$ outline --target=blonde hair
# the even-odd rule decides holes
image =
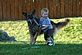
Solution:
[[[48,12],[49,14],[49,12],[48,8],[43,8],[41,11],[41,16],[44,12]]]

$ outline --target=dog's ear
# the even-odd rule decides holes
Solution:
[[[27,14],[28,13],[23,12],[22,13],[26,18]]]

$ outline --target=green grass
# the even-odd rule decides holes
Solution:
[[[33,48],[36,46],[31,46],[27,44],[0,44],[0,55],[82,55],[82,45],[80,44],[55,44],[57,45],[50,47],[51,46],[47,46],[43,44],[38,45],[37,44],[38,48]]]
[[[0,30],[2,30],[6,31],[9,35],[10,36],[14,36],[16,38],[17,42],[0,42],[0,55],[82,55],[82,21],[81,17],[77,19],[71,19],[70,17],[70,21],[69,24],[58,32],[56,36],[54,36],[55,40],[54,40],[56,44],[55,46],[49,47],[51,46],[47,46],[43,43],[46,43],[43,41],[45,41],[43,37],[43,35],[39,36],[37,40],[37,45],[35,46],[31,46],[27,43],[29,43],[29,33],[26,21],[14,21],[14,22],[12,21],[0,22]],[[59,20],[52,20],[55,22],[61,21]]]

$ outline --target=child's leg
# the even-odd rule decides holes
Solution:
[[[48,32],[44,32],[44,38],[47,42],[47,40],[49,37],[47,33]]]
[[[47,32],[48,36],[52,38],[53,39],[54,39],[53,36],[53,31],[54,33],[53,29],[49,29]]]
[[[54,39],[53,34],[54,30],[53,29],[49,29],[48,32],[49,40],[53,42],[51,43],[54,44]]]
[[[50,36],[53,40],[53,30],[52,29],[48,29],[45,33],[44,31],[44,37],[46,41]]]
[[[44,37],[48,45],[50,45],[50,46],[54,44],[53,35],[52,30],[50,29],[48,30],[44,33]]]

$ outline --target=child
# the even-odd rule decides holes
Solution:
[[[43,8],[41,11],[41,16],[43,17],[40,18],[40,22],[41,28],[44,33],[44,37],[47,42],[47,44],[51,46],[52,44],[53,46],[53,42],[52,39],[49,38],[53,38],[53,32],[52,34],[53,28],[53,27],[50,20],[48,16],[49,10],[47,8]]]

